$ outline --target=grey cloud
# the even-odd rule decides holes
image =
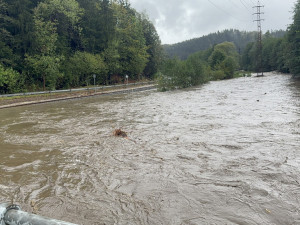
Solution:
[[[174,43],[197,37],[221,30],[233,28],[244,30],[256,30],[256,24],[253,22],[254,18],[251,14],[254,12],[251,6],[258,1],[254,0],[162,0],[131,0],[131,5],[139,11],[146,11],[150,18],[154,23],[163,43]],[[266,19],[263,25],[265,30],[270,29],[286,29],[286,24],[290,23],[291,16],[290,11],[296,0],[290,0],[286,1],[278,0],[260,0],[265,5]]]

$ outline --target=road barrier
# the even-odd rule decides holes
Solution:
[[[0,204],[0,225],[77,225],[75,224],[44,217],[38,215],[32,214],[22,211],[18,205],[11,205],[4,203],[5,204]]]
[[[12,94],[0,94],[0,97],[11,97],[22,96],[39,95],[44,94],[59,93],[63,93],[85,91],[90,91],[103,90],[113,88],[124,88],[128,87],[142,85],[153,84],[156,82],[150,81],[149,82],[145,82],[133,83],[117,85],[105,86],[98,86],[86,88],[69,89],[63,90],[56,90],[48,91],[32,92],[28,92]]]

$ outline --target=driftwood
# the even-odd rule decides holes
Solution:
[[[123,131],[120,129],[115,129],[113,133],[114,136],[123,137],[123,138],[127,138],[127,133]]]

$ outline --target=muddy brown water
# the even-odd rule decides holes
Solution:
[[[217,224],[300,224],[300,84],[287,75],[269,73],[265,77],[259,78],[252,77],[213,82],[200,87],[177,91],[161,93],[153,91],[96,97],[84,99],[0,110],[0,202],[12,202],[18,204],[26,211],[79,224]],[[129,139],[114,137],[113,132],[116,127],[126,131]]]

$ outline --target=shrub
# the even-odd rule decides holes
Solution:
[[[0,66],[0,93],[2,94],[6,94],[18,92],[20,89],[20,79],[21,77],[19,73],[15,71],[11,68],[6,68],[1,65]]]

